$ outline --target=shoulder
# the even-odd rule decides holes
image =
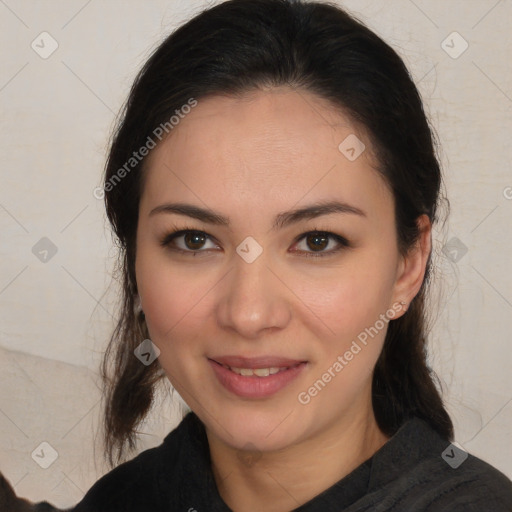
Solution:
[[[86,494],[83,499],[73,510],[77,512],[102,512],[152,510],[152,501],[158,492],[158,481],[156,477],[161,461],[161,457],[165,445],[161,445],[143,452],[133,459],[118,466],[98,480]]]
[[[184,444],[184,438],[191,422],[190,415],[187,415],[178,426],[166,437],[161,445],[144,451],[133,459],[118,466],[98,480],[86,494],[83,499],[72,511],[77,512],[144,512],[150,510],[156,512],[166,509],[165,499],[173,489],[173,485],[177,480],[180,467],[180,452]],[[166,485],[163,490],[161,482],[165,479]]]
[[[426,512],[437,512],[447,510],[451,512],[480,512],[488,510],[495,512],[512,512],[512,482],[500,471],[481,459],[470,454],[443,438],[424,420],[416,418],[407,421],[375,458],[373,473],[371,478],[373,490],[379,493],[385,491],[390,502],[389,510],[410,510]]]
[[[479,458],[460,450],[461,460],[464,459],[460,466],[452,467],[443,458],[432,463],[432,470],[438,472],[433,480],[436,486],[431,505],[426,511],[433,512],[449,507],[452,512],[480,512],[484,510],[491,510],[495,512],[512,512],[512,482],[499,470]],[[445,457],[451,455],[454,450],[453,445],[448,445]]]

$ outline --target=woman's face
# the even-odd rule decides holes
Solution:
[[[406,299],[400,277],[404,267],[397,246],[392,195],[371,161],[369,139],[329,104],[309,92],[280,88],[248,94],[242,98],[212,97],[203,100],[174,128],[170,136],[149,154],[137,233],[136,272],[138,289],[152,341],[162,351],[158,359],[175,388],[204,423],[210,433],[236,449],[249,445],[261,450],[277,449],[304,441],[326,430],[366,417],[371,407],[371,374],[382,347],[389,319],[403,314],[399,301]],[[173,237],[172,232],[189,230]]]

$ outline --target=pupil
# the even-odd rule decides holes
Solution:
[[[187,233],[185,236],[185,243],[188,248],[194,250],[200,249],[205,242],[205,237],[203,234],[199,233]]]
[[[320,234],[315,234],[313,235],[309,235],[307,239],[307,243],[309,248],[315,251],[321,250],[325,248],[328,244],[328,240],[329,240],[327,236]]]

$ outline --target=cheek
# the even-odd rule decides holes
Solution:
[[[163,255],[160,248],[156,249],[140,247],[137,255],[136,266],[137,285],[148,327],[154,342],[158,345],[167,337],[171,335],[178,326],[197,315],[198,307],[204,294],[204,280],[195,272],[184,272],[182,268],[171,265]]]
[[[309,325],[309,330],[315,334],[319,342],[315,355],[314,376],[324,382],[333,382],[329,386],[332,393],[341,398],[356,394],[367,384],[382,348],[389,323],[389,318],[385,316],[390,307],[393,289],[395,259],[388,247],[388,255],[383,255],[381,251],[374,250],[360,253],[346,260],[343,268],[329,270],[330,279],[325,276],[301,287],[301,297],[311,311],[315,312],[313,324]],[[330,393],[326,393],[323,399],[327,400]]]
[[[386,261],[375,257],[359,254],[346,261],[344,266],[337,269],[330,269],[323,275],[317,275],[308,279],[302,276],[301,280],[294,280],[301,284],[296,288],[298,296],[301,300],[314,315],[319,324],[324,323],[324,328],[343,340],[356,335],[364,328],[374,324],[381,314],[385,313],[390,306],[389,302],[392,296],[394,277],[392,260]]]
[[[172,384],[189,404],[194,404],[193,396],[188,394],[190,378],[195,384],[193,389],[202,389],[201,376],[198,372],[195,362],[201,354],[200,349],[201,330],[199,326],[203,325],[206,314],[205,307],[209,307],[205,295],[204,281],[197,277],[197,273],[179,271],[164,261],[159,261],[158,257],[150,257],[142,251],[136,265],[137,281],[150,338],[160,350],[159,361]],[[204,394],[208,390],[203,389]]]
[[[316,334],[318,344],[314,348],[311,378],[302,391],[309,397],[318,397],[317,408],[323,410],[317,414],[328,416],[334,402],[341,408],[349,407],[355,397],[359,397],[368,390],[372,373],[381,351],[389,323],[389,318],[384,316],[389,309],[390,289],[389,281],[375,265],[371,271],[365,272],[357,271],[339,273],[340,282],[332,284],[307,295],[308,304],[318,317],[316,328],[310,325],[309,329]]]

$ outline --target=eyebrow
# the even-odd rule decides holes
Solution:
[[[279,213],[275,217],[272,229],[279,229],[300,221],[315,218],[321,216],[335,213],[350,214],[366,217],[366,213],[362,210],[346,203],[335,201],[314,204],[301,208]],[[150,211],[149,216],[161,213],[184,215],[211,224],[225,226],[229,226],[230,222],[228,218],[212,210],[184,203],[165,203],[154,208]]]

